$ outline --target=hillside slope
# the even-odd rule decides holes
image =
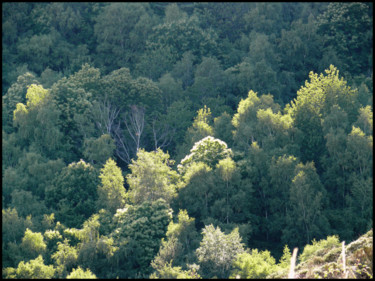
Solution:
[[[295,270],[295,278],[300,279],[307,279],[314,278],[318,279],[322,278],[333,279],[343,278],[368,279],[373,278],[373,231],[372,229],[358,239],[345,246],[345,253],[346,267],[344,272],[342,244],[317,250],[308,260],[299,263],[299,257]],[[268,276],[268,278],[288,278],[288,270],[286,269]]]

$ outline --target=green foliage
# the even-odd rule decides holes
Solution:
[[[217,34],[212,30],[203,30],[199,25],[199,19],[193,16],[186,19],[180,19],[177,21],[168,22],[155,26],[151,35],[147,40],[146,46],[149,53],[150,52],[156,50],[169,50],[171,57],[170,64],[165,66],[168,71],[174,63],[181,58],[181,56],[184,52],[192,50],[194,55],[201,58],[210,54],[217,54]],[[149,56],[152,55],[145,53]]]
[[[171,266],[182,266],[183,269],[195,260],[195,251],[198,246],[198,242],[199,235],[195,226],[195,219],[190,217],[186,211],[187,210],[180,210],[178,214],[178,219],[177,223],[170,221],[166,235],[166,239],[162,239],[159,251],[151,263],[151,265],[156,271],[153,276],[163,278],[168,271],[173,270]],[[176,269],[179,273],[181,271]]]
[[[191,134],[191,142],[193,143],[207,136],[212,135],[212,127],[210,126],[211,118],[211,113],[210,108],[205,107],[199,110],[198,109],[197,115],[194,119],[194,121],[190,130],[187,132]]]
[[[83,153],[86,158],[93,164],[96,164],[103,165],[108,158],[113,157],[114,151],[116,147],[113,139],[107,134],[103,134],[103,135],[96,139],[92,138],[87,139],[84,141],[84,145],[85,149]]]
[[[114,213],[115,213],[117,209],[124,207],[127,197],[126,191],[124,187],[124,179],[122,175],[122,171],[110,157],[101,170],[99,177],[101,180],[101,184],[98,188],[98,208],[102,207]]]
[[[227,112],[223,112],[219,117],[214,118],[214,137],[215,137],[222,140],[227,143],[230,148],[233,142],[233,137],[232,133],[234,129],[234,128],[231,122],[231,117]]]
[[[169,3],[165,2],[135,3],[25,3],[10,2],[3,5],[2,17],[3,31],[2,127],[3,278],[33,277],[46,270],[49,279],[93,274],[99,278],[151,278],[237,277],[230,264],[215,267],[213,261],[199,262],[196,252],[202,228],[212,224],[228,234],[236,227],[245,244],[252,249],[269,249],[276,258],[282,256],[279,264],[272,264],[265,253],[259,267],[266,278],[287,274],[290,251],[282,246],[286,244],[301,248],[313,238],[320,239],[335,233],[348,242],[372,228],[373,194],[373,149],[372,3]],[[334,260],[338,258],[338,247],[308,260],[316,263],[331,262],[314,272],[319,277],[338,277],[344,274]],[[358,252],[355,259],[348,259],[351,277],[371,277],[372,273],[363,252]],[[142,129],[137,132],[132,128],[135,109],[141,109]],[[246,275],[248,270],[246,263],[252,252],[247,252],[236,269]],[[34,271],[30,259],[43,254]],[[314,276],[310,270],[298,273],[301,278]],[[171,223],[170,207],[177,215]]]
[[[73,269],[71,273],[65,278],[68,279],[97,279],[96,275],[91,272],[90,269],[83,270],[81,267],[76,268],[78,269]]]
[[[77,163],[72,163],[68,166],[63,168],[53,181],[53,185],[48,187],[46,191],[46,202],[48,206],[56,208],[55,218],[70,227],[79,227],[83,223],[85,219],[91,216],[96,211],[97,189],[99,182],[98,171],[96,170],[90,165],[81,160]]]
[[[259,253],[257,249],[253,249],[250,253],[246,252],[239,254],[233,262],[233,270],[230,278],[237,278],[238,275],[242,279],[263,279],[272,273],[273,273],[276,268],[275,263],[275,259],[271,255],[269,251],[260,251]]]
[[[324,35],[324,43],[334,46],[340,59],[347,61],[342,66],[344,72],[360,73],[372,67],[371,58],[365,58],[364,53],[371,47],[365,38],[370,38],[372,33],[372,12],[371,14],[372,5],[365,3],[347,3],[343,4],[335,3],[330,3],[324,13],[319,17],[318,22],[319,33]]]
[[[36,259],[31,260],[27,262],[22,261],[19,263],[17,268],[6,268],[3,272],[3,276],[5,270],[5,278],[14,279],[50,279],[54,277],[56,269],[51,265],[45,265],[43,259],[40,254]]]
[[[280,259],[279,262],[278,266],[282,267],[280,268],[285,268],[289,269],[290,265],[291,257],[291,253],[289,247],[288,249],[288,245],[285,245],[283,252],[283,254]]]
[[[100,9],[100,12],[95,19],[94,33],[97,41],[97,52],[100,54],[97,59],[100,64],[106,71],[116,69],[129,64],[132,60],[136,60],[137,56],[133,57],[129,54],[137,54],[145,48],[145,40],[152,27],[156,22],[147,11],[148,4],[144,3],[112,3]]]
[[[326,250],[328,250],[334,247],[340,246],[339,236],[333,235],[335,236],[329,236],[325,239],[319,240],[321,241],[317,241],[313,238],[312,243],[310,246],[310,244],[306,245],[302,253],[299,257],[300,261],[303,262],[308,260],[309,259],[319,251]]]
[[[150,275],[150,279],[199,279],[201,278],[199,274],[193,269],[189,270],[182,270],[181,267],[172,267],[170,263],[169,263],[157,272],[159,273],[154,273]]]
[[[123,209],[119,209],[115,215],[115,222],[116,228],[111,235],[115,242],[115,246],[119,248],[115,253],[113,257],[117,264],[122,264],[123,266],[117,269],[116,275],[122,278],[148,277],[151,274],[149,265],[159,248],[161,243],[161,239],[165,237],[168,225],[172,219],[171,211],[164,199],[159,199],[155,201],[147,201],[135,206],[129,206]]]
[[[174,196],[179,185],[179,178],[177,173],[169,167],[173,164],[173,160],[169,160],[169,154],[165,153],[159,148],[157,151],[147,152],[141,148],[137,154],[137,160],[132,160],[132,162],[129,166],[131,173],[127,175],[127,181],[130,187],[129,196],[130,198],[136,205],[146,201],[154,201],[160,198],[162,198],[168,202],[170,202]]]
[[[26,257],[28,257],[32,259],[45,252],[47,246],[46,245],[44,241],[43,236],[41,233],[35,233],[31,231],[31,230],[27,228],[25,232],[24,236],[22,239],[21,248],[22,246],[22,251],[24,251]]]
[[[210,136],[207,136],[194,144],[193,148],[190,150],[190,154],[185,157],[178,166],[180,173],[184,173],[189,166],[193,163],[198,162],[202,162],[207,165],[211,168],[215,167],[219,161],[231,155],[231,149],[227,148],[227,144],[219,139],[216,139]]]
[[[238,231],[238,228],[233,229],[232,233],[225,235],[218,226],[216,229],[213,225],[208,225],[202,231],[203,237],[199,247],[196,251],[199,263],[200,263],[203,277],[208,278],[215,276],[219,278],[228,278],[231,268],[231,264],[237,256],[241,254],[244,250]]]
[[[19,217],[17,210],[14,208],[9,208],[7,209],[2,209],[2,240],[3,244],[5,244],[9,242],[20,242],[25,232],[27,226],[28,227],[32,227],[30,226],[28,221],[21,217]]]
[[[27,101],[26,106],[19,102],[15,111],[14,112],[14,125],[17,129],[17,135],[22,142],[23,145],[30,145],[34,150],[47,156],[53,158],[61,154],[59,150],[63,148],[64,146],[61,142],[63,136],[59,130],[58,125],[58,112],[54,106],[50,103],[51,101],[49,91],[38,85],[34,84],[30,85],[26,94]]]
[[[297,92],[297,98],[291,104],[289,111],[294,122],[294,126],[302,132],[303,136],[300,140],[301,156],[301,161],[309,161],[313,160],[317,165],[320,165],[320,153],[324,151],[324,142],[322,128],[322,119],[328,115],[333,105],[337,105],[347,113],[349,122],[353,122],[356,118],[357,113],[355,109],[357,107],[356,102],[356,92],[346,85],[347,83],[343,78],[339,78],[338,70],[331,64],[330,68],[325,71],[327,75],[320,74],[320,75],[310,72],[309,76],[310,82],[306,81],[306,85]]]
[[[212,169],[206,164],[202,162],[193,162],[188,168],[183,177],[183,179],[187,186],[182,187],[180,191],[179,190],[178,202],[182,208],[186,209],[190,215],[199,220],[203,217],[207,216],[209,211],[208,207],[212,200],[213,194],[210,188],[213,184]]]
[[[16,188],[11,194],[12,199],[11,204],[11,206],[15,207],[18,211],[21,216],[25,217],[29,215],[38,216],[42,216],[47,210],[45,204],[44,206],[44,202],[40,202],[39,198],[37,196],[33,196],[32,192],[21,190],[17,190]]]
[[[232,123],[235,128],[234,132],[234,144],[240,149],[246,149],[250,146],[252,142],[259,141],[261,135],[258,134],[256,129],[258,121],[257,115],[262,115],[262,113],[258,114],[259,110],[268,110],[269,114],[276,113],[280,110],[280,106],[273,101],[273,97],[270,95],[263,95],[259,98],[256,92],[250,90],[247,98],[241,100],[238,106],[237,113],[233,115]],[[288,124],[287,118],[285,123]],[[258,116],[261,118],[263,116]]]
[[[290,210],[287,214],[287,226],[283,234],[283,238],[289,243],[298,241],[298,245],[301,245],[311,240],[311,238],[321,236],[327,226],[327,220],[322,211],[327,201],[326,196],[326,191],[320,181],[313,163],[304,164],[300,163],[295,167],[294,176],[290,189]],[[287,238],[290,235],[294,235],[293,237]],[[299,229],[299,233],[297,234],[297,229]]]
[[[69,245],[69,240],[66,239],[62,242],[57,242],[58,249],[57,250],[51,257],[55,262],[57,266],[57,270],[60,278],[64,276],[74,268],[76,267],[77,263],[78,254],[76,248]]]

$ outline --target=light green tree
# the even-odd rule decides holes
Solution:
[[[54,261],[56,265],[57,269],[57,272],[60,278],[64,278],[71,270],[77,266],[78,252],[76,248],[77,247],[70,246],[68,238],[63,240],[65,241],[61,242],[57,242],[57,250],[51,257]]]
[[[275,263],[275,259],[271,255],[270,251],[258,251],[258,249],[252,249],[251,251],[242,253],[237,256],[236,260],[233,261],[233,270],[230,278],[235,278],[246,279],[265,279],[269,274],[273,273],[276,269]]]
[[[145,201],[154,201],[160,198],[162,198],[169,203],[176,194],[176,190],[179,185],[179,175],[173,170],[171,168],[173,161],[169,159],[169,154],[159,149],[155,151],[147,152],[141,148],[137,154],[137,159],[131,161],[133,162],[129,166],[131,173],[127,175],[127,181],[130,187],[129,194],[130,200],[136,204],[139,204]]]
[[[91,272],[90,269],[83,270],[82,268],[78,266],[77,268],[72,270],[72,272],[65,278],[68,279],[97,279],[96,275]]]
[[[189,216],[186,210],[180,210],[178,214],[178,221],[175,223],[171,220],[166,235],[166,239],[162,239],[159,251],[151,263],[151,265],[156,271],[154,274],[155,277],[163,278],[166,268],[176,267],[177,266],[181,268],[186,269],[188,265],[195,261],[195,251],[199,244],[199,235],[195,226],[195,219]]]
[[[25,232],[24,236],[22,239],[21,247],[27,259],[31,259],[35,258],[39,255],[45,253],[47,247],[44,241],[43,236],[41,233],[37,232],[32,232],[28,227]]]
[[[22,261],[19,263],[17,268],[5,268],[3,274],[5,273],[5,278],[16,279],[50,279],[54,277],[56,269],[51,265],[45,265],[43,259],[41,255],[34,259],[27,262]]]
[[[219,227],[216,228],[212,225],[208,225],[202,231],[203,237],[199,247],[196,252],[200,266],[201,264],[202,277],[207,278],[211,278],[215,276],[218,278],[228,278],[230,273],[231,265],[238,255],[244,252],[244,248],[241,242],[241,238],[238,232],[238,228],[235,228],[230,234],[226,235],[221,231]]]
[[[181,160],[181,162],[178,166],[179,172],[183,174],[186,170],[192,163],[202,162],[207,165],[211,168],[215,168],[219,161],[228,157],[231,156],[232,152],[230,148],[228,148],[226,143],[220,140],[210,136],[208,136],[196,142],[190,152],[185,158]]]
[[[256,128],[258,123],[257,112],[261,109],[266,110],[270,108],[274,114],[280,111],[280,106],[273,101],[273,97],[270,95],[261,95],[259,98],[257,93],[251,90],[250,90],[246,99],[241,99],[237,111],[233,116],[232,123],[235,128],[233,132],[234,136],[234,143],[236,147],[240,148],[247,149],[251,146],[252,142],[258,141],[259,136],[258,136]]]
[[[219,171],[219,173],[224,181],[226,186],[225,202],[226,218],[225,218],[227,225],[229,222],[229,211],[231,206],[230,205],[229,198],[230,190],[230,183],[232,179],[232,177],[236,168],[236,165],[234,161],[229,157],[226,158],[219,161],[216,167]]]
[[[101,170],[99,177],[101,180],[101,185],[98,186],[98,199],[97,203],[99,208],[104,208],[111,211],[114,214],[118,208],[124,208],[127,196],[126,191],[124,185],[124,180],[121,169],[117,166],[115,161],[113,159],[109,158]]]

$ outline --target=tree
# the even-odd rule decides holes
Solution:
[[[213,129],[211,125],[212,118],[211,115],[211,110],[205,106],[197,111],[197,115],[194,119],[192,126],[190,126],[185,134],[184,140],[182,144],[177,147],[178,154],[177,159],[178,160],[182,159],[188,152],[194,144],[196,142],[208,136],[213,136]]]
[[[206,278],[211,278],[215,276],[219,278],[228,278],[230,273],[231,265],[237,255],[241,254],[244,250],[238,231],[236,227],[230,234],[226,235],[222,233],[219,227],[216,228],[212,225],[208,225],[202,231],[203,237],[199,247],[196,252],[199,262],[201,266],[202,276]]]
[[[44,201],[41,201],[37,196],[33,196],[32,192],[23,190],[19,190],[15,189],[11,194],[12,199],[11,204],[11,206],[16,208],[21,216],[25,217],[29,215],[31,215],[34,217],[38,217],[47,212],[47,209],[44,203]]]
[[[282,268],[286,268],[289,269],[290,265],[291,257],[291,253],[289,248],[288,245],[285,245],[283,250],[283,254],[280,259],[279,262],[278,266]]]
[[[189,87],[194,83],[194,76],[193,69],[194,69],[193,65],[195,58],[191,51],[186,51],[188,52],[183,53],[181,60],[177,61],[170,72],[172,76],[176,79],[181,81],[182,83],[182,88],[185,90]]]
[[[225,200],[226,218],[225,217],[227,225],[229,222],[229,211],[230,207],[229,200],[229,192],[230,192],[229,188],[232,177],[236,168],[236,165],[234,161],[229,157],[226,158],[221,160],[220,160],[216,166],[222,178],[226,185],[226,196]]]
[[[123,278],[129,277],[130,278],[142,277],[146,278],[150,275],[151,271],[150,263],[157,253],[161,243],[161,239],[165,237],[168,225],[171,220],[171,210],[163,198],[152,202],[146,201],[138,205],[128,207],[124,209],[120,209],[116,212],[114,223],[116,227],[110,236],[115,240],[114,246],[120,248],[114,253],[113,260],[117,270],[108,277],[112,278],[116,276]]]
[[[97,138],[89,138],[84,140],[84,148],[83,154],[86,158],[88,160],[94,165],[101,165],[105,164],[106,160],[112,157],[116,148],[114,140],[113,140],[109,134],[104,134]]]
[[[136,204],[139,204],[145,201],[154,201],[160,198],[162,198],[168,202],[171,202],[172,198],[176,195],[176,190],[179,185],[179,178],[177,173],[171,169],[170,165],[173,165],[173,161],[169,159],[169,154],[165,153],[160,149],[150,152],[140,149],[137,155],[137,160],[132,160],[132,162],[129,166],[131,173],[127,175],[127,180],[130,189],[129,194],[130,200]]]
[[[118,208],[124,208],[127,197],[126,191],[124,187],[124,180],[121,169],[116,165],[115,161],[110,158],[106,162],[104,166],[101,170],[99,177],[101,180],[101,185],[98,186],[98,208],[104,208],[108,210],[112,213],[115,213]]]
[[[368,72],[372,66],[371,60],[366,53],[372,47],[370,41],[364,38],[371,38],[372,30],[372,4],[362,3],[330,3],[325,11],[318,19],[318,32],[324,36],[325,45],[332,45],[337,51],[337,55],[345,62],[342,71],[351,73],[354,77],[354,74]],[[354,56],[349,55],[354,53]]]
[[[263,95],[259,98],[256,92],[250,90],[246,99],[241,99],[237,111],[233,116],[232,123],[235,128],[234,133],[234,143],[237,148],[248,149],[252,142],[258,141],[258,136],[255,129],[257,124],[257,114],[258,110],[271,108],[272,112],[276,113],[280,110],[280,106],[273,101],[273,97],[270,95]]]
[[[233,262],[233,270],[230,278],[236,278],[247,279],[264,279],[269,275],[276,270],[275,259],[271,255],[270,251],[258,251],[258,249],[252,249],[251,251],[242,253],[238,255],[236,259]]]
[[[159,24],[152,16],[147,3],[112,3],[102,8],[95,19],[94,34],[96,38],[97,44],[96,50],[98,54],[96,59],[107,72],[122,67],[129,67],[136,62],[140,52],[144,50],[145,46],[145,42],[147,35],[151,30],[152,26]]]
[[[269,197],[269,221],[270,221],[269,225],[270,237],[276,237],[281,238],[282,231],[286,226],[286,219],[289,209],[290,189],[294,175],[295,168],[299,161],[296,157],[289,155],[278,156],[280,157],[273,156],[270,162],[269,169],[270,184]]]
[[[5,278],[20,279],[50,279],[54,277],[56,269],[51,265],[45,265],[43,259],[41,255],[34,259],[27,262],[22,261],[19,263],[17,268],[5,268]]]
[[[24,252],[24,257],[27,259],[32,259],[37,257],[45,253],[47,247],[44,241],[43,236],[41,233],[36,232],[36,233],[32,232],[28,227],[25,232],[24,236],[22,239],[21,247],[23,252]]]
[[[354,125],[355,126],[359,128],[367,135],[371,135],[373,131],[373,116],[372,107],[369,105],[365,106],[367,107],[361,107],[359,110],[359,115],[357,120]]]
[[[164,21],[167,23],[175,21],[184,20],[188,19],[187,18],[187,14],[178,7],[177,3],[172,3],[165,7],[165,16]]]
[[[26,95],[26,105],[22,103],[18,103],[16,109],[13,114],[14,126],[18,129],[17,134],[23,142],[24,146],[33,145],[34,148],[44,154],[50,156],[56,156],[58,150],[62,147],[61,143],[62,135],[58,127],[58,110],[49,104],[51,101],[50,96],[50,92],[39,85],[33,84],[28,87]]]
[[[97,279],[96,275],[91,272],[90,269],[83,270],[82,268],[78,266],[77,268],[72,270],[72,272],[65,278],[68,279]]]
[[[163,105],[166,110],[173,102],[174,102],[182,98],[183,96],[182,80],[177,80],[170,74],[172,73],[167,73],[160,77],[159,81],[158,86],[162,92]]]
[[[162,239],[159,251],[151,263],[151,265],[156,271],[155,276],[163,277],[165,273],[163,273],[166,269],[165,267],[179,266],[185,269],[196,259],[195,255],[195,251],[199,244],[198,242],[199,236],[195,226],[195,219],[189,216],[186,210],[180,210],[177,216],[178,220],[175,224],[172,220],[169,224],[166,235],[166,239]]]
[[[257,141],[260,145],[262,147],[268,150],[283,148],[288,145],[289,151],[293,143],[293,135],[294,131],[292,125],[292,118],[287,114],[283,115],[278,111],[276,115],[271,108],[265,109],[259,109],[256,114],[258,121],[255,129],[258,141]]]
[[[227,143],[229,147],[231,147],[233,143],[233,135],[234,127],[231,121],[231,116],[226,111],[223,113],[218,117],[214,118],[214,123],[213,127],[214,131],[214,137],[222,140]]]
[[[84,136],[84,132],[82,132],[80,124],[89,122],[85,122],[84,120],[89,118],[89,113],[92,106],[91,93],[85,91],[85,90],[75,83],[74,79],[64,77],[52,86],[51,91],[52,102],[58,110],[59,114],[59,118],[58,123],[60,130],[63,134],[63,142],[67,144],[66,152],[64,156],[65,161],[70,162],[75,160],[72,159],[77,159],[80,155],[79,149],[82,145]],[[78,123],[76,119],[81,119]],[[86,124],[86,129],[89,128]]]
[[[197,224],[202,224],[202,220],[208,216],[209,212],[209,206],[211,206],[213,199],[213,193],[210,187],[214,186],[213,185],[213,180],[212,169],[206,164],[202,162],[192,162],[188,167],[185,172],[183,177],[184,185],[179,191],[177,199],[177,206],[182,209],[186,209],[190,215],[197,219]]]
[[[60,278],[64,278],[68,273],[72,271],[72,269],[76,267],[77,265],[78,252],[76,248],[69,245],[69,240],[65,238],[63,242],[57,242],[58,249],[51,257],[55,262],[57,266],[57,271]]]
[[[168,51],[170,54],[170,60],[164,71],[170,71],[173,65],[182,58],[182,55],[186,52],[192,50],[193,55],[199,60],[204,56],[216,55],[218,47],[217,40],[217,35],[214,30],[205,30],[200,27],[198,17],[192,16],[189,18],[165,23],[155,26],[152,33],[148,38],[146,44],[146,57],[149,57],[153,51],[162,50]],[[152,78],[158,79],[161,76]]]
[[[322,121],[330,112],[332,106],[336,104],[348,114],[349,123],[355,122],[357,114],[356,97],[357,93],[345,84],[348,84],[343,78],[339,78],[339,71],[332,65],[325,71],[327,75],[320,74],[320,75],[310,72],[309,76],[310,82],[306,81],[306,85],[297,92],[297,98],[287,106],[289,112],[293,120],[294,126],[301,131],[302,135],[299,141],[301,154],[301,159],[303,162],[312,160],[316,163],[318,170],[321,167],[320,158],[324,150],[324,140],[322,128]]]
[[[96,211],[97,189],[99,182],[98,172],[90,165],[81,160],[81,161],[72,163],[68,166],[63,168],[61,172],[55,178],[52,185],[46,189],[46,202],[49,207],[53,207],[56,211],[56,219],[70,227],[78,227],[89,217]]]
[[[285,29],[281,30],[281,37],[278,46],[280,57],[280,76],[278,77],[279,81],[288,81],[287,83],[283,83],[282,96],[283,103],[288,103],[291,99],[295,98],[299,86],[304,82],[306,77],[311,69],[318,69],[322,71],[328,65],[324,65],[326,56],[329,63],[339,65],[334,50],[333,53],[327,52],[329,50],[324,50],[323,38],[317,31],[318,28],[313,14],[310,14],[306,23],[301,18],[292,22],[289,29]],[[324,68],[320,68],[321,64]]]
[[[50,91],[37,84],[31,84],[28,88],[26,95],[26,104],[18,103],[13,115],[13,124],[16,129],[17,127],[17,134],[21,147],[31,147],[36,151],[51,158],[56,158],[62,154],[59,150],[65,149],[62,143],[63,136],[59,129],[58,122],[59,112],[53,104],[51,104],[51,98]]]
[[[222,93],[225,83],[225,79],[224,72],[221,67],[220,62],[216,58],[208,57],[203,57],[201,63],[197,66],[195,70],[194,81],[193,85],[189,89],[190,96],[193,101],[198,104],[206,102],[208,98],[216,97]]]
[[[172,268],[171,263],[168,263],[156,273],[154,273],[150,275],[150,279],[199,279],[201,278],[194,268],[192,269],[186,270],[182,270],[181,267],[173,267]]]
[[[293,242],[294,244],[301,245],[306,244],[314,238],[322,236],[328,226],[328,222],[323,211],[323,209],[327,203],[326,194],[327,193],[320,181],[313,163],[309,162],[304,165],[301,163],[297,165],[294,172],[294,176],[290,190],[290,204],[289,208],[290,210],[287,215],[287,226],[283,232],[283,240],[289,243]]]
[[[219,161],[231,155],[232,151],[228,148],[226,143],[218,139],[216,139],[210,136],[207,136],[194,144],[193,148],[190,150],[190,154],[185,157],[178,166],[179,172],[184,173],[189,165],[195,162],[202,162],[207,165],[211,168],[213,168],[217,165]]]
[[[28,224],[31,222],[21,217],[19,217],[17,210],[14,208],[9,208],[7,209],[2,209],[2,228],[3,226],[2,233],[3,238],[2,241],[3,245],[4,245],[9,242],[19,243],[24,235],[25,231],[27,227],[31,227],[32,226]]]

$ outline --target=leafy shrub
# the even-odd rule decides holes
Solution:
[[[278,269],[275,263],[275,259],[271,255],[269,251],[262,251],[258,252],[258,249],[253,249],[250,253],[244,252],[246,253],[239,254],[233,264],[234,270],[230,278],[237,278],[238,276],[242,279],[261,279],[265,278],[276,270]]]
[[[332,236],[328,236],[327,239],[318,241],[318,242],[314,239],[313,238],[312,245],[306,245],[303,251],[303,252],[299,258],[301,262],[305,262],[306,261],[314,255],[318,254],[318,252],[322,252],[321,251],[330,249],[334,247],[339,247],[340,245],[339,237],[336,235]]]

